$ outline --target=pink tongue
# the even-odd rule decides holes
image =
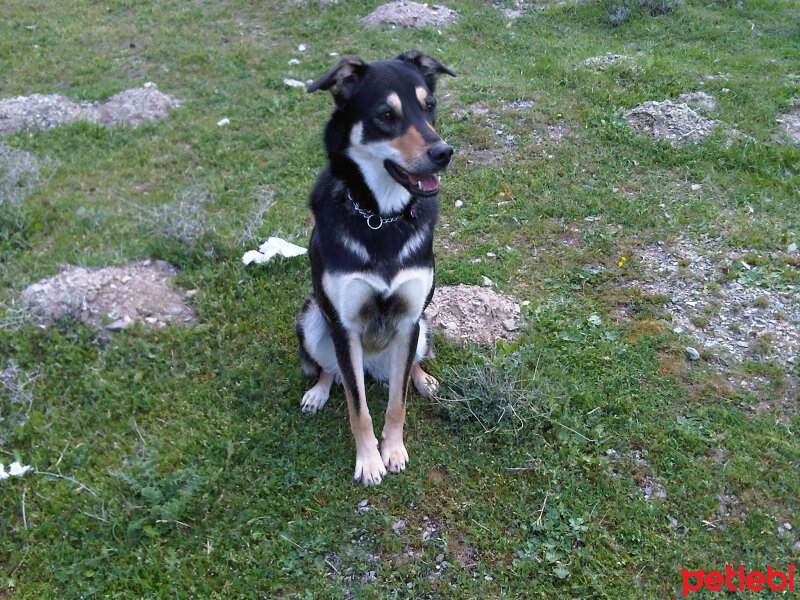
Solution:
[[[408,177],[412,188],[416,188],[419,189],[420,182],[422,190],[427,191],[432,191],[438,189],[439,185],[439,181],[436,175],[429,175],[419,176],[408,174]]]

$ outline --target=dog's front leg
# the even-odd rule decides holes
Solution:
[[[403,471],[409,458],[403,442],[403,433],[409,375],[416,352],[420,328],[418,323],[415,323],[403,333],[398,332],[392,342],[390,349],[389,400],[387,407],[385,423],[382,435],[381,456],[385,466],[391,473],[399,473]]]
[[[365,485],[378,485],[387,473],[378,450],[378,442],[374,434],[373,425],[366,401],[365,390],[362,346],[358,335],[349,332],[339,325],[331,328],[334,345],[347,401],[351,428],[355,439],[356,449],[356,464],[354,476],[355,480]]]

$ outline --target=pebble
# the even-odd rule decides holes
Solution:
[[[691,186],[691,190],[693,191],[697,191],[701,189],[703,185],[699,184],[692,184]]]
[[[406,522],[404,519],[400,519],[392,525],[392,529],[396,532],[400,529],[406,526]]]
[[[798,247],[796,243],[792,242],[787,248],[787,252],[789,253],[793,253],[797,252]]]
[[[436,556],[435,561],[438,564],[442,563],[444,561],[445,555],[442,553],[441,553]]]
[[[618,457],[618,452],[614,449],[610,448],[605,451],[606,456],[610,458],[614,459]]]
[[[225,126],[229,124],[230,124],[230,119],[226,117],[222,119],[217,122],[217,126]]]
[[[301,61],[295,58],[293,58],[288,61],[289,66],[290,65],[297,65],[301,63]]]
[[[463,206],[463,201],[461,200],[456,200],[454,204],[455,208],[459,208]]]
[[[688,359],[692,361],[700,360],[701,356],[699,352],[695,348],[691,347],[686,347],[685,350]]]
[[[358,504],[358,508],[363,508],[367,506],[368,504],[368,500],[366,499],[362,499]]]
[[[515,331],[519,329],[519,327],[514,319],[507,319],[501,322],[504,328],[508,331]]]
[[[121,331],[127,328],[131,323],[131,321],[126,322],[124,319],[118,319],[106,325],[105,328],[109,331]]]
[[[285,78],[283,81],[284,84],[290,87],[297,88],[305,88],[305,83],[301,81],[291,78]]]
[[[791,531],[793,528],[792,524],[787,522],[783,524],[784,529],[787,531]]]
[[[494,284],[493,280],[486,276],[482,276],[482,285],[485,286],[490,287],[488,286],[493,286]]]
[[[298,51],[300,52],[304,52],[306,49],[306,48],[305,44],[300,44],[298,47]]]

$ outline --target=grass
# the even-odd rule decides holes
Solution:
[[[135,128],[108,129],[85,123],[7,137],[2,143],[48,164],[48,175],[14,184],[14,213],[0,214],[0,303],[0,373],[16,373],[0,391],[0,461],[34,465],[40,473],[0,481],[0,598],[674,598],[680,594],[680,569],[721,568],[726,563],[761,570],[798,561],[800,424],[796,403],[780,401],[793,374],[759,362],[745,365],[750,374],[771,380],[765,397],[727,382],[712,361],[685,362],[683,341],[659,324],[662,302],[622,287],[643,273],[631,254],[641,243],[707,237],[731,248],[782,252],[799,234],[800,149],[778,142],[776,117],[800,98],[797,6],[789,0],[685,1],[658,15],[637,2],[618,26],[611,26],[606,1],[532,5],[509,26],[499,4],[451,1],[463,18],[448,30],[365,32],[356,21],[378,3],[207,2],[97,3],[75,0],[41,5],[13,0],[4,4],[0,45],[0,96],[58,92],[76,100],[98,100],[149,80],[184,103],[169,119]],[[293,319],[310,284],[307,261],[293,259],[245,269],[238,259],[259,240],[277,234],[305,245],[312,225],[305,199],[324,160],[320,137],[331,99],[284,87],[283,78],[312,79],[333,64],[332,51],[379,60],[416,46],[431,53],[460,75],[441,84],[439,130],[458,152],[451,174],[443,178],[442,215],[436,250],[440,284],[480,284],[484,275],[525,301],[523,336],[493,349],[457,346],[438,336],[430,371],[444,382],[442,397],[434,401],[413,397],[408,417],[409,470],[373,489],[351,484],[353,450],[341,387],[317,418],[301,416],[298,403],[307,384],[295,358]],[[57,272],[59,264],[111,265],[147,256],[169,260],[183,268],[177,284],[196,289],[197,324],[154,331],[136,326],[101,343],[92,329],[70,322],[45,330],[16,319],[13,300],[26,285]],[[749,136],[727,144],[722,134],[680,149],[632,134],[619,115],[630,106],[701,89],[718,98],[716,117]],[[756,277],[760,286],[796,289],[796,261],[772,256],[731,278]],[[201,209],[188,243],[176,223],[160,218],[183,197]],[[501,142],[508,147],[498,163],[466,165],[472,149]],[[583,60],[608,52],[632,56],[636,69],[623,63],[595,72]],[[381,427],[385,388],[369,386],[376,428]],[[563,125],[571,132],[558,143],[540,134],[549,125]],[[643,486],[663,485],[667,499],[646,500]],[[514,112],[502,106],[515,100],[534,100],[533,108]],[[738,499],[737,511],[725,511],[718,495]],[[466,114],[476,102],[489,111],[480,117]],[[793,532],[778,534],[783,522],[793,522]],[[619,305],[637,308],[621,320]],[[14,401],[21,388],[30,403]]]

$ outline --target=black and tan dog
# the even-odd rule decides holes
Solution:
[[[433,392],[438,382],[422,370],[418,363],[431,354],[431,331],[423,313],[433,294],[434,280],[433,236],[438,214],[439,173],[449,165],[453,151],[434,130],[436,103],[433,95],[437,78],[443,74],[455,75],[434,58],[418,51],[408,51],[391,60],[368,63],[347,57],[309,86],[308,91],[330,90],[336,106],[324,134],[329,163],[319,176],[309,201],[316,220],[309,247],[314,290],[301,309],[296,326],[301,364],[305,373],[320,379],[303,395],[301,410],[315,414],[327,401],[332,383],[340,378],[344,386],[356,448],[355,480],[365,484],[380,484],[387,471],[402,472],[409,458],[403,442],[407,386],[409,377],[423,396]],[[376,379],[389,382],[389,397],[380,451],[366,402],[364,379],[365,370]]]

